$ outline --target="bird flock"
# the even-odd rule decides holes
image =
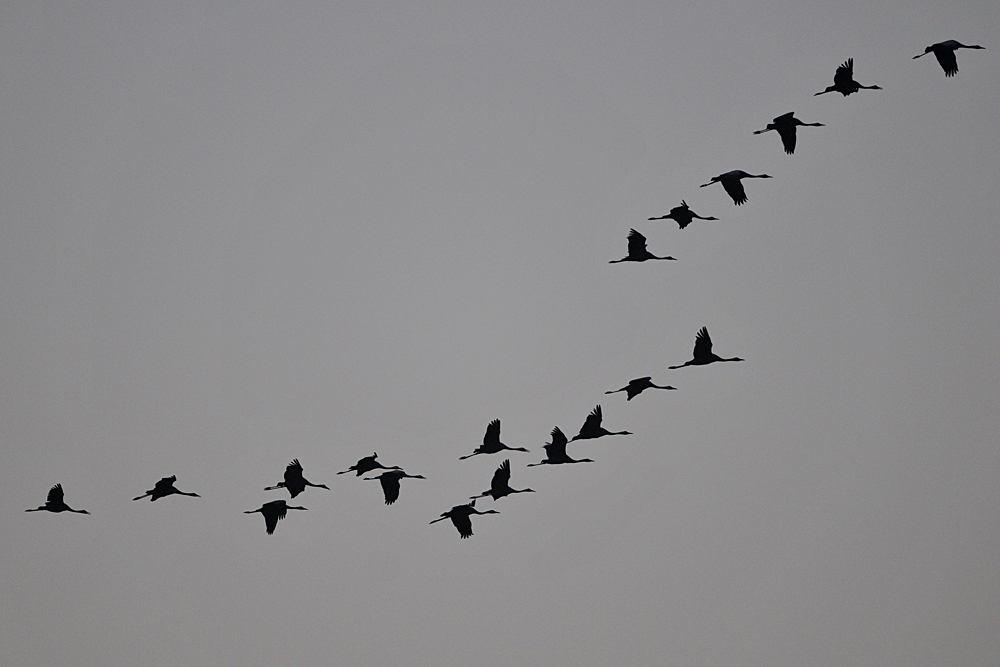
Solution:
[[[489,496],[494,502],[511,495],[536,492],[532,488],[516,489],[510,487],[511,463],[508,457],[496,469],[488,489],[469,498],[469,502],[453,506],[428,523],[433,524],[449,518],[462,539],[472,537],[472,515],[500,514],[494,509],[476,509],[476,500]],[[545,458],[526,467],[595,462],[589,458],[572,459],[567,452],[567,446],[574,441],[632,434],[625,430],[613,432],[603,427],[602,407],[598,404],[585,419],[577,434],[569,440],[558,425],[551,430],[551,442],[544,444]],[[398,466],[387,466],[377,461],[379,454],[372,452],[336,475],[352,473],[366,481],[380,481],[386,506],[392,505],[399,499],[402,479],[428,479],[421,475],[408,473]],[[805,123],[788,112],[774,118],[764,129],[753,131],[754,135],[776,131],[788,156],[795,153],[797,127],[824,127],[823,123]],[[696,333],[692,359],[668,368],[672,370],[721,362],[744,362],[740,357],[723,358],[715,354],[707,326]],[[748,199],[742,180],[752,178],[771,179],[769,174],[753,174],[740,170],[732,170],[713,177],[700,188],[719,182],[737,207],[747,203]],[[293,500],[309,487],[329,490],[328,485],[312,483],[304,477],[302,464],[296,459],[287,464],[282,480],[264,491],[286,490]],[[933,52],[947,78],[959,72],[955,52],[961,48],[979,50],[985,47],[949,40],[926,47],[915,59]],[[833,83],[815,96],[837,91],[845,97],[863,90],[882,90],[879,85],[863,85],[854,80],[854,60],[850,58],[836,69]],[[509,447],[500,440],[501,424],[498,418],[487,425],[482,445],[469,454],[458,456],[459,460],[505,452],[530,452],[526,447]],[[279,521],[287,517],[288,510],[307,510],[306,507],[289,505],[284,499],[266,501],[258,509],[246,510],[246,514],[260,513],[264,516],[266,533],[273,534]],[[609,263],[640,262],[651,260],[676,260],[669,256],[657,256],[646,250],[647,238],[634,228],[628,234],[627,256]],[[86,510],[73,508],[66,504],[62,484],[55,484],[48,492],[45,504],[25,512],[39,512],[91,514]],[[199,498],[199,494],[176,489],[176,475],[158,480],[151,489],[132,499],[137,501],[148,497],[152,502],[170,495],[181,495]],[[715,221],[719,218],[698,216],[683,199],[680,205],[671,209],[667,215],[647,218],[651,221],[672,219],[683,230],[694,220]],[[648,389],[677,390],[674,386],[654,384],[649,376],[633,379],[620,389],[606,391],[605,395],[625,392],[628,402]],[[375,477],[361,477],[376,470],[383,471]]]

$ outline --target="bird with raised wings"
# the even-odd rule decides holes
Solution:
[[[698,215],[693,211],[689,207],[683,199],[681,205],[676,207],[672,208],[668,214],[660,217],[651,217],[647,220],[661,220],[672,219],[678,223],[680,229],[683,229],[691,223],[693,219],[708,220],[714,221],[719,219],[714,217],[703,217]]]
[[[760,134],[774,130],[779,134],[786,153],[790,155],[794,153],[796,142],[796,126],[816,126],[821,127],[825,125],[821,123],[805,123],[793,116],[794,112],[789,112],[773,119],[773,121],[767,125],[765,129],[754,131],[753,134]]]
[[[66,511],[75,513],[90,514],[87,510],[77,510],[70,507],[64,502],[64,492],[61,484],[56,484],[49,490],[45,504],[36,508],[24,510],[27,512],[46,511],[57,513]]]
[[[745,360],[737,357],[731,358],[722,358],[712,352],[712,346],[713,344],[708,332],[707,327],[703,327],[696,335],[696,339],[692,359],[678,366],[670,366],[669,369],[677,369],[692,365],[705,365],[716,362],[743,361]]]
[[[317,488],[330,489],[325,484],[314,484],[305,479],[303,475],[303,469],[298,459],[294,459],[286,468],[284,475],[284,481],[278,483],[274,486],[265,488],[264,490],[273,490],[284,488],[288,490],[292,499],[303,492],[308,485]]]
[[[410,475],[401,470],[390,470],[372,478],[364,478],[365,481],[372,481],[376,480],[380,481],[383,492],[386,505],[391,505],[398,499],[400,491],[400,480],[404,478],[427,479],[421,475]]]
[[[655,385],[651,380],[651,376],[631,380],[626,386],[620,389],[611,391],[604,392],[608,394],[623,392],[627,392],[627,401],[631,401],[636,396],[643,392],[644,390],[652,388],[666,390],[676,390],[676,387],[670,386],[663,386]]]
[[[677,259],[670,256],[662,257],[656,256],[649,252],[646,247],[646,237],[634,229],[631,229],[627,237],[628,245],[628,253],[623,259],[617,260],[612,260],[608,263],[631,262],[642,262],[653,259],[660,260],[673,260]]]
[[[882,88],[876,85],[866,86],[860,84],[853,79],[853,58],[850,58],[837,68],[834,77],[834,84],[828,87],[823,91],[816,93],[815,96],[833,92],[839,92],[845,97],[857,92],[861,89],[866,89],[881,90]]]
[[[361,459],[354,465],[350,466],[347,470],[336,473],[338,475],[352,472],[356,472],[356,476],[360,477],[362,475],[375,469],[396,470],[402,469],[397,466],[387,467],[376,461],[378,456],[376,452],[372,455]]]
[[[494,454],[504,450],[528,452],[526,448],[515,448],[509,447],[500,441],[501,422],[498,418],[489,423],[484,437],[482,446],[476,448],[472,454],[459,457],[459,460],[464,460],[476,455],[483,454]]]
[[[552,442],[544,445],[543,446],[546,452],[546,458],[538,463],[531,464],[527,464],[528,467],[543,465],[553,465],[586,462],[595,462],[590,459],[585,459],[575,460],[569,457],[566,452],[568,441],[565,435],[558,426],[551,431]]]
[[[611,432],[602,427],[602,408],[598,404],[587,417],[578,434],[570,440],[593,439],[611,435],[631,435],[629,431]]]
[[[430,524],[449,518],[458,531],[462,539],[473,536],[471,518],[471,514],[499,514],[499,512],[492,510],[479,511],[475,509],[475,500],[472,500],[470,503],[453,507],[452,509],[444,513],[437,519],[430,522]]]
[[[146,491],[143,495],[133,498],[133,501],[139,500],[146,497],[150,497],[151,502],[163,497],[174,494],[195,497],[200,497],[198,494],[190,492],[184,492],[177,489],[174,485],[177,479],[175,475],[163,478],[155,484],[153,489]]]
[[[258,509],[244,512],[248,514],[260,512],[264,517],[267,535],[273,534],[279,520],[284,519],[289,509],[300,510],[307,510],[307,508],[287,505],[286,500],[276,500],[265,503]]]
[[[944,71],[946,77],[952,77],[958,72],[958,68],[955,51],[961,48],[982,50],[984,47],[977,45],[965,45],[955,40],[948,40],[943,42],[931,45],[925,48],[925,52],[913,57],[913,59],[919,58],[929,53],[933,53]]]
[[[710,182],[705,184],[700,185],[700,187],[706,187],[717,182],[722,184],[725,190],[733,200],[737,207],[748,201],[741,179],[746,178],[773,178],[769,175],[765,174],[756,175],[745,172],[741,170],[734,170],[711,178]]]
[[[509,485],[509,481],[511,474],[510,462],[508,458],[499,466],[495,472],[491,482],[491,488],[485,491],[481,494],[470,498],[472,500],[482,497],[491,496],[494,501],[511,494],[527,492],[534,492],[531,488],[522,489],[512,489]]]

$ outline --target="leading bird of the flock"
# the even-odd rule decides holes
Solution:
[[[387,467],[376,461],[378,455],[374,452],[372,456],[360,458],[355,465],[350,466],[347,470],[335,473],[339,475],[351,472],[356,472],[356,476],[360,477],[362,475],[375,469],[396,470],[402,469],[397,466]]]
[[[712,342],[708,332],[707,327],[703,327],[696,335],[696,339],[693,354],[693,359],[678,366],[670,366],[669,369],[677,369],[692,365],[705,365],[716,362],[743,361],[745,360],[737,357],[731,358],[722,358],[712,352]]]
[[[865,86],[860,84],[853,79],[853,58],[850,58],[837,68],[834,77],[834,84],[828,87],[823,91],[816,93],[814,96],[820,95],[831,92],[839,92],[845,97],[857,92],[861,89],[883,90],[880,86],[875,85],[869,86]]]
[[[460,461],[479,454],[494,454],[504,450],[528,452],[526,448],[510,448],[500,441],[500,433],[501,425],[499,419],[494,419],[488,426],[483,441],[483,445],[475,449],[472,454],[458,457]]]
[[[645,390],[651,388],[667,390],[676,390],[676,387],[670,386],[663,386],[655,385],[651,380],[651,376],[641,378],[633,379],[624,387],[618,390],[604,392],[608,394],[623,392],[627,392],[627,401],[630,401]]]
[[[955,40],[949,40],[926,47],[924,52],[912,58],[917,59],[929,53],[933,53],[944,71],[946,77],[953,77],[958,71],[958,67],[955,52],[958,48],[975,49],[983,49],[984,47],[977,45],[965,45]]]
[[[569,457],[566,452],[568,441],[565,435],[557,425],[551,432],[552,442],[544,445],[543,446],[546,452],[546,458],[538,463],[531,464],[527,464],[527,467],[531,467],[546,464],[550,465],[567,464],[585,462],[595,462],[590,459],[585,459],[575,460]]]
[[[615,432],[611,432],[602,427],[602,410],[601,405],[597,405],[593,411],[587,417],[578,434],[571,439],[571,441],[586,439],[593,439],[611,435],[631,435],[632,433],[627,431]]]
[[[677,259],[670,256],[662,257],[655,256],[646,249],[646,237],[634,229],[631,229],[627,237],[628,243],[628,253],[623,259],[617,260],[612,260],[608,263],[616,263],[628,261],[633,262],[641,262],[652,259],[663,260],[673,260]]]
[[[48,492],[46,503],[38,508],[25,510],[26,512],[45,511],[56,513],[67,511],[75,513],[90,514],[87,510],[77,510],[70,507],[64,502],[64,492],[60,484],[55,484]]]
[[[364,478],[364,481],[372,481],[379,480],[383,491],[386,506],[391,505],[398,499],[400,491],[400,480],[404,478],[427,479],[421,475],[410,475],[401,470],[391,470],[371,478]]]
[[[782,141],[786,153],[790,155],[794,153],[796,142],[796,126],[812,126],[821,127],[825,125],[821,123],[805,123],[794,117],[793,112],[789,112],[777,117],[762,130],[754,131],[753,134],[761,134],[773,130],[777,131]]]
[[[284,519],[289,509],[302,510],[307,510],[306,507],[288,506],[285,500],[275,500],[263,504],[259,509],[243,512],[248,514],[260,512],[265,518],[266,531],[268,535],[272,535],[279,520]]]
[[[286,488],[289,492],[292,499],[303,492],[307,486],[326,489],[330,488],[323,484],[314,484],[310,482],[303,477],[303,469],[298,459],[294,459],[286,468],[284,475],[284,481],[278,483],[274,486],[265,488],[264,490],[274,490],[282,488]]]
[[[693,219],[708,220],[718,220],[718,218],[712,217],[703,217],[698,215],[690,209],[683,199],[681,205],[671,209],[669,213],[665,216],[648,218],[648,220],[661,220],[672,219],[678,223],[680,229],[683,229],[691,223]]]
[[[527,492],[534,492],[534,490],[529,488],[523,489],[512,489],[509,485],[509,481],[511,473],[509,458],[499,466],[495,472],[491,482],[491,488],[479,495],[471,497],[470,500],[488,496],[492,497],[494,501],[511,494]]]
[[[475,509],[475,500],[472,500],[470,503],[453,507],[452,509],[444,513],[437,519],[430,522],[430,525],[449,517],[463,539],[473,536],[471,518],[471,514],[499,514],[499,512],[492,510],[479,511]]]
[[[177,479],[175,475],[163,478],[156,483],[153,489],[146,491],[143,495],[133,498],[133,502],[150,496],[151,502],[163,497],[174,494],[195,497],[200,497],[199,494],[180,491],[174,485]]]
[[[710,182],[705,184],[700,185],[700,187],[706,187],[717,182],[721,183],[734,202],[737,206],[741,205],[748,200],[743,186],[741,182],[742,178],[773,178],[769,175],[765,174],[756,175],[750,174],[741,170],[734,170],[711,178]]]

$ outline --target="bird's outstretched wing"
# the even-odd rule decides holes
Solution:
[[[398,499],[400,491],[400,477],[395,475],[382,474],[379,478],[383,490],[386,505],[391,505]]]
[[[491,489],[496,491],[505,489],[508,485],[511,473],[509,458],[499,466],[495,472],[491,482]]]
[[[853,58],[850,58],[837,68],[834,77],[834,86],[848,86],[853,80]]]
[[[957,61],[954,49],[935,49],[934,54],[945,73],[946,77],[953,77],[958,71]]]
[[[697,334],[693,354],[693,358],[698,359],[711,355],[712,351],[712,342],[708,332],[707,327],[703,327]]]
[[[721,181],[725,190],[734,201],[737,206],[747,202],[747,197],[744,188],[740,179],[726,178]]]
[[[287,483],[292,480],[302,479],[303,468],[298,459],[293,459],[293,461],[288,464],[284,473],[284,479]]]
[[[52,504],[57,505],[63,503],[64,493],[61,484],[56,484],[49,490],[47,497],[47,504]]]
[[[786,154],[793,155],[796,144],[796,129],[794,125],[789,126],[785,126],[778,130],[779,135],[782,141]]]
[[[471,519],[468,514],[452,514],[450,518],[451,518],[453,524],[459,532],[461,538],[465,539],[473,536]]]
[[[543,445],[550,459],[556,457],[553,455],[565,456],[568,439],[557,425],[551,432],[552,443]]]
[[[597,405],[593,411],[587,417],[581,431],[591,430],[600,428],[602,421],[602,409],[600,405]]]
[[[488,425],[483,442],[486,447],[498,445],[500,444],[500,419],[495,419]]]
[[[645,255],[647,251],[646,245],[647,241],[646,237],[634,229],[631,229],[628,235],[628,257],[639,257]]]

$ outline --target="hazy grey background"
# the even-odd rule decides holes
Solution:
[[[1000,5],[994,2],[699,3],[228,3],[2,3],[0,22],[0,660],[11,665],[375,665],[984,666],[1000,665],[1000,329],[1000,188]],[[501,456],[456,460],[476,447],[493,418],[501,418],[505,443],[533,451],[512,454],[513,486],[538,490],[495,503],[502,515],[477,518],[470,541],[431,518],[487,487]],[[310,511],[293,514],[268,538],[260,517],[240,514],[282,494],[263,491],[296,456],[310,480],[332,486],[300,497]],[[554,424],[572,435],[599,401],[608,427],[636,435],[573,445],[570,453],[598,463],[530,470]],[[334,474],[371,452],[428,480],[407,481],[398,504],[385,508],[377,484]],[[708,325],[719,353],[748,362],[667,371],[690,357],[694,333]],[[771,173],[774,180],[746,182],[750,202],[737,209],[719,186],[696,187],[730,169]],[[958,53],[959,75],[948,80],[932,57],[911,61],[925,46],[950,38],[987,47]],[[792,109],[805,122],[795,156],[785,156],[777,136],[750,133]],[[631,226],[648,236],[650,250],[680,261],[616,265]],[[29,514],[55,482],[93,516]],[[886,90],[815,97],[849,56],[858,80]],[[171,473],[204,498],[129,501]],[[721,222],[646,222],[681,201]],[[644,374],[681,391],[603,396]]]

